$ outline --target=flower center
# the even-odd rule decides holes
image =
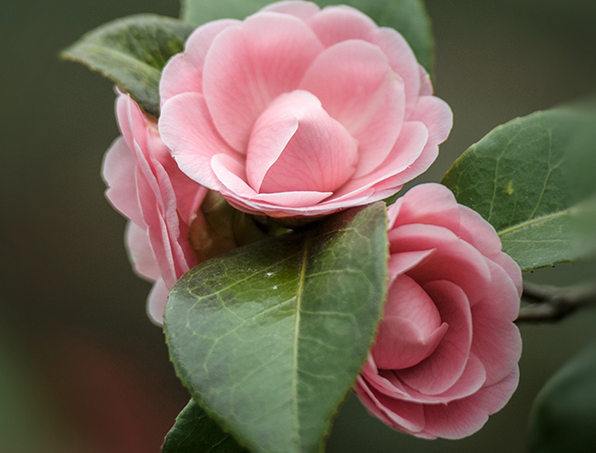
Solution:
[[[259,193],[269,193],[308,191],[333,192],[345,183],[355,172],[358,159],[358,143],[341,124],[330,116],[322,107],[318,98],[307,91],[297,90],[290,93],[283,94],[276,98],[260,116],[254,124],[247,150],[246,169],[248,183]]]

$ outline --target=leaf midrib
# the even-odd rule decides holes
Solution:
[[[304,247],[301,262],[300,273],[296,298],[296,312],[293,347],[293,363],[294,377],[292,383],[292,388],[294,412],[296,417],[296,439],[298,447],[298,451],[302,451],[300,433],[300,422],[298,410],[298,391],[297,387],[298,379],[298,346],[300,323],[300,316],[302,297],[306,272],[306,265],[308,258],[308,251],[310,243],[310,234],[305,239]]]
[[[543,221],[555,218],[569,214],[572,214],[573,210],[579,205],[575,205],[560,211],[543,216],[537,218],[533,218],[498,232],[498,236],[501,237],[531,225],[539,223]]]

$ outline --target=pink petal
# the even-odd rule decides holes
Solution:
[[[404,386],[395,376],[392,371],[382,370],[377,369],[371,354],[369,354],[369,358],[365,364],[361,373],[361,377],[365,380],[369,387],[375,388],[378,391],[390,397],[398,399],[407,399],[409,394],[405,391]],[[388,378],[389,375],[394,382],[391,382]],[[397,381],[397,385],[393,384]]]
[[[172,97],[182,93],[189,92],[202,93],[202,77],[205,58],[216,36],[228,27],[241,23],[239,21],[230,19],[225,19],[216,21],[210,22],[196,29],[186,41],[184,53],[178,54],[168,61],[163,70],[160,82],[160,101],[162,105]]]
[[[311,27],[325,47],[329,47],[333,45],[344,41],[357,39],[360,40],[369,41],[372,35],[378,28],[376,24],[367,16],[356,9],[345,5],[339,5],[325,7],[322,11],[310,18],[307,23]]]
[[[446,140],[453,125],[453,115],[451,110],[447,103],[437,97],[431,96],[422,96],[417,99],[414,110],[407,121],[419,121],[425,124],[429,132],[428,145],[437,145],[442,143]]]
[[[439,150],[437,145],[432,145],[426,144],[420,153],[418,158],[407,168],[391,177],[385,179],[374,186],[376,191],[384,191],[390,188],[398,188],[393,190],[395,194],[406,183],[419,176],[427,170],[437,158]]]
[[[119,137],[112,145],[105,155],[102,167],[102,175],[108,187],[105,194],[113,206],[125,216],[130,219],[139,226],[144,226],[145,222],[142,216],[137,195],[136,181],[134,176],[135,172],[135,160],[133,155],[123,137]]]
[[[446,281],[435,281],[424,286],[425,290],[433,300],[441,316],[441,320],[449,325],[449,329],[432,355],[422,362],[410,368],[397,371],[396,375],[407,385],[424,394],[436,395],[444,392],[456,383],[463,373],[469,353],[472,339],[472,320],[468,300],[463,290],[453,283]]]
[[[281,209],[296,207],[297,208],[312,206],[318,203],[322,200],[328,197],[331,193],[309,192],[284,192],[268,194],[268,193],[259,194],[247,184],[240,175],[243,170],[242,164],[228,156],[222,154],[214,156],[212,160],[212,168],[226,188],[222,193],[227,197],[232,196],[231,202],[235,202],[240,206],[245,206],[253,209],[257,212],[269,212],[273,213]],[[296,213],[302,212],[299,208]]]
[[[460,208],[452,192],[443,185],[434,183],[427,183],[418,185],[412,188],[403,196],[397,199],[395,204],[399,203],[400,209],[399,213],[394,224],[396,226],[415,223],[420,224],[427,224],[445,227],[458,235],[459,230],[462,223],[460,219]]]
[[[304,21],[306,21],[315,14],[319,13],[320,9],[316,4],[310,2],[293,0],[289,0],[287,1],[282,1],[274,3],[265,7],[260,11],[273,12],[292,15]]]
[[[419,96],[428,96],[433,95],[433,88],[431,83],[429,74],[426,71],[421,65],[419,65],[420,81],[420,89]]]
[[[403,198],[401,197],[395,201],[392,205],[388,206],[387,211],[388,224],[387,225],[388,230],[389,230],[393,229],[396,220],[399,214],[399,212],[401,208],[401,204],[400,200]]]
[[[220,153],[232,155],[236,154],[220,137],[212,122],[203,96],[196,93],[187,93],[174,97],[164,104],[159,122],[159,131],[163,140],[170,149],[181,169],[185,173],[192,179],[213,190],[220,190],[222,186],[211,169],[210,161],[213,156]]]
[[[359,178],[353,178],[334,194],[333,201],[342,201],[352,199],[373,186],[376,190],[376,185],[385,180],[390,179],[395,175],[401,175],[403,172],[408,171],[412,164],[418,159],[425,145],[427,138],[427,132],[425,126],[421,123],[411,122],[409,123],[404,123],[401,132],[388,157],[372,172]],[[378,197],[374,196],[369,202],[375,201]]]
[[[384,309],[384,316],[393,316],[406,319],[412,322],[420,331],[423,336],[427,336],[434,332],[441,324],[441,319],[438,311],[432,300],[428,295],[416,282],[406,275],[400,275],[390,288],[388,294]]]
[[[163,106],[166,101],[179,94],[187,92],[202,93],[202,67],[198,68],[193,65],[185,55],[181,53],[174,56],[167,63],[163,70],[159,88],[160,94],[160,105]]]
[[[436,249],[431,257],[414,268],[407,273],[422,286],[431,281],[438,280],[446,280],[454,283],[463,289],[472,305],[482,298],[486,293],[491,277],[490,271],[486,260],[476,249],[466,242],[458,238],[450,230],[433,225],[412,224],[400,226],[388,232],[391,254],[409,251]]]
[[[509,399],[517,386],[519,378],[519,372],[517,368],[505,379],[497,384],[483,388],[473,395],[464,399],[452,401],[446,405],[428,405],[424,407],[426,423],[425,431],[432,435],[449,439],[459,439],[470,435],[479,430],[486,422],[489,416],[501,409]]]
[[[177,195],[175,188],[172,183],[170,176],[165,169],[160,163],[156,162],[154,172],[160,191],[158,198],[158,210],[157,214],[164,219],[167,236],[171,245],[174,263],[174,267],[177,279],[191,267],[197,264],[197,260],[189,240],[188,231],[189,223],[181,221]],[[194,203],[198,200],[194,199],[190,201]],[[151,228],[151,223],[147,223]]]
[[[120,94],[116,101],[116,114],[118,121],[118,125],[122,134],[125,139],[128,146],[132,151],[134,147],[135,138],[142,147],[147,147],[145,130],[147,126],[147,123],[145,118],[137,104],[132,100],[128,94]],[[137,130],[137,136],[135,137],[133,130]]]
[[[245,153],[253,124],[271,101],[281,94],[296,89],[306,70],[315,58],[324,48],[309,27],[298,18],[292,16],[266,12],[261,12],[246,19],[241,25],[229,28],[220,33],[213,42],[205,61],[203,76],[203,92],[216,128],[225,140],[237,151]]]
[[[516,318],[519,310],[519,295],[513,283],[504,270],[494,263],[490,263],[492,278],[490,287],[484,298],[472,308],[473,328],[474,332],[473,336],[472,351],[477,355],[484,365],[487,371],[487,385],[491,385],[505,378],[518,363],[521,353],[521,337],[518,329],[512,321]]]
[[[242,198],[252,199],[259,194],[246,183],[246,171],[245,164],[238,158],[225,154],[216,154],[211,159],[209,164],[219,181],[228,192]]]
[[[400,275],[390,287],[384,309],[384,314],[371,352],[376,364],[379,368],[392,370],[406,368],[413,366],[425,359],[435,350],[447,330],[447,325],[441,322],[439,313],[434,303],[426,293],[416,282],[406,275]]]
[[[459,205],[461,220],[461,224],[458,235],[476,248],[484,255],[492,259],[501,255],[501,242],[494,227],[489,223],[479,214],[475,211],[463,205]]]
[[[382,375],[387,375],[387,381],[399,392],[405,394],[401,398],[406,401],[424,404],[444,404],[456,399],[460,399],[474,394],[485,384],[486,378],[486,372],[482,363],[475,355],[471,353],[468,358],[463,373],[455,383],[443,393],[436,395],[429,395],[420,392],[402,383],[398,378],[394,372],[382,371]]]
[[[394,423],[387,417],[382,409],[382,407],[371,391],[366,380],[359,376],[353,389],[354,392],[358,397],[365,408],[370,415],[379,419],[388,426],[394,427]]]
[[[394,72],[400,76],[404,83],[406,112],[406,117],[409,120],[417,120],[417,118],[410,118],[410,115],[417,103],[420,89],[420,67],[410,46],[400,33],[393,29],[383,27],[376,30],[371,40],[372,43],[378,45],[387,57],[391,68]]]
[[[429,250],[415,251],[395,253],[391,255],[388,264],[390,279],[394,279],[399,275],[405,273],[419,264],[433,254],[434,248]]]
[[[395,370],[407,368],[416,365],[432,354],[448,329],[448,325],[444,323],[433,332],[428,335],[424,335],[415,323],[405,318],[394,316],[385,316],[377,334],[376,342],[371,351],[379,368],[389,370]]]
[[[251,186],[259,192],[271,193],[293,191],[307,191],[330,192],[340,186],[354,173],[358,157],[357,143],[343,127],[323,110],[318,99],[310,93],[299,90],[279,96],[259,118],[254,126],[247,154],[247,178]]]
[[[400,133],[405,108],[404,101],[403,83],[389,68],[386,57],[377,46],[361,41],[351,40],[339,43],[327,49],[314,61],[301,82],[300,87],[314,94],[320,99],[324,109],[344,126],[359,142],[359,165],[355,177],[366,174],[376,168],[390,153]]]
[[[169,177],[159,162],[151,157],[151,149],[146,150],[149,160],[144,160],[145,155],[135,141],[135,153],[137,161],[137,184],[142,214],[146,224],[150,242],[157,261],[160,267],[162,276],[167,285],[172,286],[180,275],[188,270],[189,266],[197,263],[188,240],[180,241],[180,225],[178,213],[176,209],[176,196]]]
[[[523,290],[523,283],[522,274],[521,270],[519,266],[510,256],[505,253],[501,253],[497,255],[490,258],[493,261],[505,270],[511,279],[518,292],[518,295],[521,297]]]
[[[369,413],[379,418],[389,425],[399,430],[411,433],[418,433],[424,429],[425,424],[424,417],[424,413],[422,405],[405,402],[390,398],[370,387],[362,377],[359,377],[354,390]]]
[[[195,218],[200,207],[208,190],[206,187],[200,185],[186,176],[179,168],[173,158],[170,156],[170,165],[164,167],[170,178],[172,186],[174,190],[176,199],[176,209],[180,217],[181,222],[189,226]]]
[[[155,281],[160,277],[161,273],[150,243],[146,228],[140,226],[129,220],[126,227],[125,239],[128,255],[133,267],[137,274],[151,281]]]
[[[163,325],[163,317],[169,293],[169,290],[162,279],[158,279],[155,283],[149,295],[147,303],[147,313],[150,319],[156,324],[160,326]]]

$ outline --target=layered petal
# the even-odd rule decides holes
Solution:
[[[435,303],[440,313],[441,320],[449,326],[442,340],[430,357],[410,368],[397,371],[397,375],[404,383],[422,393],[434,395],[444,392],[456,383],[462,375],[469,356],[472,340],[472,319],[468,300],[463,290],[453,283],[446,281],[434,281],[424,286],[425,290]]]
[[[300,84],[301,88],[313,93],[320,99],[324,109],[345,127],[359,143],[359,163],[355,178],[368,173],[379,166],[389,154],[400,133],[405,110],[403,81],[388,66],[387,58],[378,47],[363,41],[352,40],[340,42],[323,51],[311,65]]]
[[[187,92],[202,93],[202,83],[203,67],[208,50],[216,36],[228,27],[241,23],[239,21],[228,19],[210,22],[198,28],[190,35],[185,44],[185,52],[172,57],[164,69],[160,81],[160,101],[162,106],[167,101],[174,96]]]
[[[237,154],[221,137],[214,126],[203,95],[196,93],[185,93],[173,98],[164,105],[159,122],[159,131],[164,142],[169,148],[181,170],[193,180],[213,190],[221,190],[222,184],[212,171],[210,163],[213,156],[222,153],[233,156]]]
[[[375,33],[369,38],[371,42],[379,47],[387,56],[389,64],[393,71],[400,76],[404,83],[405,90],[404,90],[406,110],[406,119],[411,120],[419,120],[416,118],[410,118],[410,115],[416,106],[421,87],[420,71],[422,67],[418,63],[412,50],[401,34],[395,30],[383,27],[375,31]]]
[[[391,210],[399,209],[398,223],[394,222],[392,226],[394,228],[402,225],[413,224],[422,224],[440,226],[445,228],[451,231],[457,235],[462,226],[460,211],[460,205],[458,205],[452,192],[444,186],[436,185],[421,184],[412,188],[408,193],[408,197],[401,197],[391,206]]]
[[[437,309],[431,298],[427,294],[417,283],[406,275],[402,275],[392,284],[385,307],[383,319],[379,327],[375,344],[371,352],[378,367],[382,369],[396,370],[411,367],[421,362],[433,353],[448,329],[448,325],[441,322],[441,318]]]
[[[139,226],[145,225],[139,205],[137,195],[137,190],[135,176],[135,160],[133,155],[124,138],[117,138],[105,155],[102,167],[102,173],[104,181],[108,187],[106,191],[106,196],[113,206],[125,216],[130,219]]]
[[[407,251],[436,249],[431,258],[407,272],[413,278],[421,285],[437,280],[444,280],[452,282],[461,288],[472,305],[484,296],[491,278],[489,267],[484,257],[472,246],[445,228],[433,225],[416,224],[402,225],[389,232],[390,250],[392,254]]]
[[[416,98],[414,111],[407,117],[407,121],[419,121],[426,125],[429,135],[428,142],[429,146],[435,146],[444,142],[447,138],[453,123],[453,118],[451,110],[447,104],[442,100],[433,96],[423,96]]]
[[[308,24],[326,48],[342,42],[352,40],[358,40],[369,41],[378,28],[372,19],[356,9],[345,5],[335,5],[326,7],[317,14],[310,16],[307,20]]]
[[[246,168],[248,182],[257,192],[270,193],[293,191],[310,191],[329,192],[344,184],[355,173],[358,156],[357,142],[342,125],[328,115],[317,98],[309,92],[298,90],[280,96],[258,119],[253,129],[247,153]]]
[[[489,416],[501,409],[511,396],[517,386],[519,378],[519,372],[517,366],[507,377],[498,383],[491,386],[484,387],[470,397],[451,402],[446,405],[428,405],[424,407],[425,422],[425,431],[435,437],[441,437],[449,439],[458,439],[472,434],[480,429],[486,422]]]
[[[370,18],[353,8],[345,6],[330,6],[321,10],[312,2],[286,1],[272,4],[241,22],[226,20],[203,25],[190,36],[183,54],[173,57],[164,70],[161,84],[162,108],[160,132],[182,169],[191,179],[220,192],[235,206],[247,212],[278,217],[319,216],[350,207],[371,203],[394,194],[406,183],[427,169],[437,156],[438,147],[451,127],[451,114],[446,104],[433,97],[428,76],[401,35],[393,30],[378,27]],[[279,98],[303,91],[313,94],[321,103],[323,112],[299,119],[289,110],[281,111]],[[214,173],[213,159],[218,153],[231,158],[217,158],[218,173],[227,179],[225,183]],[[222,167],[228,161],[235,169]],[[308,205],[305,200],[317,200]]]
[[[157,261],[150,242],[146,227],[142,227],[130,220],[127,224],[125,235],[125,241],[130,262],[131,262],[136,273],[142,277],[151,281],[157,280],[161,274],[160,267]]]
[[[521,352],[521,337],[513,321],[518,314],[521,291],[521,271],[512,259],[503,253],[496,231],[477,213],[457,203],[452,193],[445,187],[438,184],[425,184],[414,187],[388,209],[388,236],[390,247],[388,297],[375,342],[354,390],[368,410],[390,426],[423,438],[458,438],[468,436],[482,427],[490,415],[502,408],[515,389],[518,379],[518,363]],[[417,405],[423,412],[423,416],[412,409]]]
[[[228,155],[218,154],[212,160],[212,166],[215,172],[221,180],[227,190],[229,195],[234,199],[236,198],[232,194],[239,194],[238,202],[248,207],[255,206],[256,210],[265,209],[274,209],[278,206],[286,206],[300,208],[304,206],[310,206],[328,197],[331,192],[301,191],[274,193],[270,194],[266,193],[259,194],[246,183],[242,177],[244,169],[243,165]]]
[[[206,56],[203,72],[203,90],[213,123],[221,135],[231,147],[241,153],[245,153],[254,122],[273,100],[281,94],[295,89],[312,62],[323,49],[322,45],[309,27],[298,18],[284,14],[264,12],[248,17],[241,25],[227,28],[216,37]]]
[[[189,226],[205,196],[206,189],[190,179],[179,169],[160,137],[155,122],[144,114],[136,103],[128,95],[121,95],[117,102],[117,114],[123,137],[108,151],[104,163],[104,177],[109,186],[105,194],[124,215],[131,219],[127,228],[126,239],[130,259],[137,273],[150,280],[162,283],[155,285],[149,299],[148,311],[152,320],[158,323],[160,319],[159,307],[164,307],[168,291],[179,277],[197,262],[188,234]]]

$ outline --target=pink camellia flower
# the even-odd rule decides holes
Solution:
[[[367,204],[394,194],[406,183],[427,169],[438,155],[438,145],[446,139],[452,124],[451,110],[443,101],[433,96],[429,78],[403,37],[395,30],[379,27],[366,15],[348,6],[331,6],[321,9],[313,3],[301,1],[285,1],[273,4],[242,21],[220,20],[200,26],[188,39],[184,52],[172,58],[163,71],[160,88],[162,108],[158,129],[183,172],[199,183],[222,194],[235,207],[250,213],[262,213],[275,217],[318,216],[352,206]]]
[[[192,222],[202,214],[199,208],[207,192],[205,188],[190,179],[180,171],[159,135],[156,122],[143,114],[138,105],[127,95],[121,94],[117,101],[116,113],[123,137],[118,138],[106,154],[103,166],[103,175],[108,187],[105,195],[119,211],[130,220],[127,227],[126,240],[129,256],[138,274],[155,283],[148,299],[148,313],[151,319],[158,324],[163,324],[163,314],[169,290],[182,274],[197,264],[197,259],[189,238],[189,229]]]
[[[520,267],[501,250],[501,243],[493,227],[474,211],[457,203],[450,190],[440,184],[425,184],[414,187],[389,208],[390,284],[384,314],[373,348],[354,389],[369,412],[395,429],[424,438],[459,438],[472,434],[483,426],[489,416],[503,407],[517,386],[519,374],[517,363],[522,352],[519,332],[513,321],[518,315],[522,283]]]

